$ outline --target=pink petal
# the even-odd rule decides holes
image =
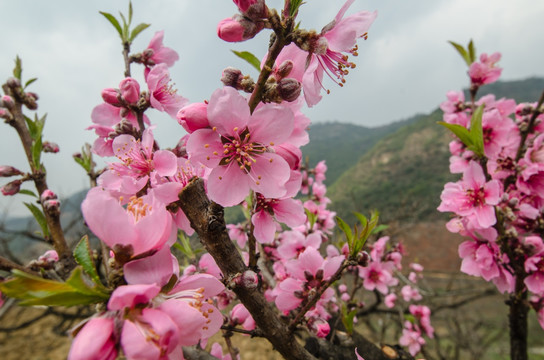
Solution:
[[[265,105],[257,109],[250,118],[248,126],[251,136],[250,138],[252,142],[257,142],[266,145],[281,144],[289,137],[293,130],[294,126],[294,117],[293,113],[289,108],[275,104],[265,104]]]
[[[206,300],[222,292],[226,287],[214,276],[209,274],[195,274],[182,278],[174,288],[169,292],[172,294],[186,290],[203,289],[204,291],[202,294]]]
[[[154,166],[160,176],[172,176],[176,173],[177,169],[177,158],[171,151],[165,150],[159,150],[154,153],[153,158]]]
[[[300,200],[290,199],[283,199],[273,206],[274,214],[277,220],[291,227],[295,227],[303,224],[306,220],[306,215],[304,209]]]
[[[146,304],[157,295],[160,293],[160,287],[154,284],[141,284],[139,285],[123,285],[116,288],[113,292],[108,302],[108,310],[121,310],[125,308],[133,308],[139,304]]]
[[[274,240],[274,236],[276,231],[276,224],[273,219],[273,218],[268,212],[264,211],[259,211],[252,216],[252,222],[254,226],[254,234],[257,241],[262,244],[269,244]]]
[[[201,332],[206,323],[206,319],[201,312],[184,300],[171,299],[162,303],[159,308],[163,312],[168,314],[171,319],[175,322],[179,329],[180,341],[180,345],[185,346],[190,346],[198,343],[202,336]]]
[[[212,128],[215,127],[218,133],[224,136],[235,136],[247,126],[250,116],[249,107],[245,98],[241,95],[233,87],[225,87],[215,91],[211,96],[207,110],[209,123]],[[240,130],[233,130],[237,128]]]
[[[114,330],[114,319],[98,317],[90,319],[79,332],[72,343],[68,357],[68,360],[115,360],[117,357],[117,351],[115,347],[115,339],[113,334]]]
[[[186,148],[192,163],[199,162],[210,168],[217,167],[222,157],[223,148],[220,139],[219,135],[217,132],[210,129],[200,129],[193,132],[188,139]],[[218,155],[213,155],[214,151],[218,153]]]
[[[207,188],[210,199],[225,207],[237,205],[244,200],[247,195],[248,197],[250,186],[250,179],[248,175],[236,165],[231,163],[231,164],[224,166],[219,166],[213,169],[208,178]]]
[[[249,185],[253,190],[262,194],[266,198],[281,198],[286,192],[285,184],[290,179],[290,168],[286,161],[279,155],[271,153],[263,153],[258,157],[256,162],[252,165],[251,170],[252,179],[249,181]]]
[[[177,260],[171,253],[169,248],[165,247],[153,255],[126,263],[123,268],[124,272],[124,276],[128,284],[155,284],[161,287],[167,284],[172,275],[179,276],[179,265]]]

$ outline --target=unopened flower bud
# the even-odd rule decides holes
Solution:
[[[9,177],[17,175],[22,175],[23,173],[19,170],[11,166],[0,166],[0,177]]]
[[[232,67],[228,67],[223,70],[221,80],[225,86],[229,86],[234,88],[239,90],[241,86],[241,82],[243,78],[242,72],[238,69]]]
[[[32,92],[26,92],[25,95],[30,98],[34,99],[35,101],[39,99],[39,97],[36,93]]]
[[[121,96],[120,91],[116,89],[111,88],[107,88],[102,90],[101,94],[104,101],[109,104],[114,106],[119,107],[122,105],[119,99],[119,96]]]
[[[251,39],[265,27],[262,23],[256,23],[245,17],[237,14],[232,17],[223,20],[218,24],[217,31],[218,36],[223,40],[229,42],[238,42]]]
[[[109,138],[114,138],[118,136],[118,135],[127,134],[132,135],[136,134],[136,130],[130,121],[125,118],[124,118],[114,127],[115,131],[109,134]]]
[[[21,83],[19,79],[14,77],[10,77],[9,79],[8,77],[7,83],[6,81],[7,86],[13,89],[21,87]]]
[[[60,213],[60,201],[57,199],[52,199],[44,202],[42,202],[43,207],[46,212],[53,215],[59,215]]]
[[[284,78],[279,81],[277,88],[278,93],[282,99],[288,102],[295,101],[299,96],[301,92],[302,87],[300,82],[295,79],[291,78]]]
[[[36,110],[38,107],[37,101],[36,101],[38,97],[35,93],[25,93],[23,100],[24,105],[30,110]]]
[[[42,203],[48,200],[55,199],[57,199],[58,198],[56,194],[52,191],[50,189],[46,189],[45,192],[44,190],[40,196],[40,200]]]
[[[23,181],[19,180],[15,180],[0,188],[0,190],[4,196],[11,196],[16,194],[20,191],[20,187]]]
[[[244,15],[245,16],[254,21],[266,19],[269,15],[268,8],[266,5],[264,0],[257,0],[253,1],[252,0],[248,1],[244,1],[251,3],[243,13]]]
[[[233,1],[237,6],[241,12],[246,12],[250,6],[256,3],[258,1],[256,0],[233,0]]]
[[[9,121],[13,119],[13,117],[9,111],[7,109],[3,108],[0,107],[0,118],[2,118]]]
[[[58,144],[51,142],[46,141],[44,142],[43,143],[43,152],[50,153],[58,153],[60,149],[59,148]]]
[[[292,70],[294,65],[292,61],[290,60],[286,60],[280,64],[276,71],[276,75],[278,76],[278,80],[286,77],[290,74]]]
[[[237,286],[240,286],[247,289],[255,289],[258,285],[258,275],[254,272],[252,270],[248,270],[243,273],[243,274],[239,276],[234,279]]]
[[[7,95],[3,95],[0,101],[0,106],[7,108],[8,110],[12,110],[14,108],[15,104],[15,103],[12,97]]]
[[[177,114],[177,118],[178,122],[187,132],[191,133],[199,129],[210,127],[207,116],[207,103],[193,103],[186,106],[179,110]]]
[[[370,258],[369,254],[365,251],[362,251],[358,253],[357,256],[358,265],[359,265],[363,267],[369,266],[368,265]]]
[[[133,78],[127,77],[120,82],[119,86],[121,95],[129,104],[133,104],[137,103],[140,97],[140,87],[137,81]]]

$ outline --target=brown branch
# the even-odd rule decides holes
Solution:
[[[31,270],[27,269],[27,268],[12,261],[1,256],[0,257],[0,270],[9,271],[10,271],[14,269],[25,272],[26,273],[34,275],[39,276],[39,274]]]
[[[522,158],[523,152],[524,147],[527,137],[534,129],[536,118],[541,114],[540,109],[542,105],[544,102],[544,92],[543,92],[538,102],[535,110],[533,113],[526,130],[522,132],[520,142],[516,156],[516,162]]]
[[[209,200],[206,195],[202,179],[195,178],[187,185],[179,195],[179,204],[190,221],[193,228],[199,236],[200,240],[213,258],[221,270],[225,279],[232,279],[242,274],[248,270],[235,246],[229,237],[223,216],[223,208]],[[233,290],[250,313],[263,334],[285,359],[302,359],[307,360],[314,359],[296,340],[279,317],[275,308],[268,302],[259,287],[242,285],[234,286]]]

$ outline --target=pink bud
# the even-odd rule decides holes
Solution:
[[[242,72],[238,69],[232,67],[228,67],[223,70],[222,74],[221,81],[226,86],[234,87],[236,89],[240,89],[241,87],[241,81],[243,77]]]
[[[7,83],[6,81],[7,86],[13,89],[16,88],[21,87],[21,83],[19,79],[14,77],[10,77],[9,79],[8,77]]]
[[[0,101],[0,105],[8,109],[8,110],[12,110],[13,109],[15,105],[14,101],[12,97],[7,95],[3,95]]]
[[[289,60],[284,60],[277,69],[276,72],[278,79],[282,79],[290,74],[294,66],[294,65],[293,61]]]
[[[15,180],[0,188],[0,190],[4,196],[11,196],[16,194],[20,191],[20,187],[23,181],[19,180]]]
[[[229,42],[239,42],[244,40],[244,35],[245,29],[240,22],[237,21],[232,18],[223,19],[218,25],[217,30],[218,37],[223,40]]]
[[[193,103],[186,106],[179,110],[177,117],[178,122],[187,132],[191,133],[199,129],[210,127],[207,116],[207,103]]]
[[[233,1],[238,7],[241,12],[246,12],[250,6],[256,3],[258,1],[256,0],[233,0]]]
[[[3,108],[0,107],[0,118],[2,118],[9,121],[10,120],[13,118],[11,114],[7,109]]]
[[[52,191],[50,189],[46,189],[45,192],[44,190],[40,196],[40,200],[42,203],[48,200],[53,199],[57,199],[57,195]]]
[[[58,144],[51,142],[46,141],[44,142],[43,143],[43,152],[50,153],[58,153],[60,149],[59,148]]]
[[[47,213],[56,215],[60,214],[60,201],[56,199],[50,199],[52,200],[48,200],[42,203],[44,209]]]
[[[119,86],[121,95],[128,103],[132,104],[136,103],[139,99],[140,95],[140,87],[137,81],[133,78],[127,77],[120,82]]]
[[[22,175],[23,173],[19,170],[11,166],[0,166],[0,177],[9,177],[17,175]]]
[[[103,89],[101,94],[104,101],[109,104],[118,107],[122,106],[119,100],[120,93],[119,90],[111,88],[105,88],[107,89]]]

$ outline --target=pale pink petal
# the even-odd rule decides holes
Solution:
[[[261,193],[266,198],[282,198],[286,192],[285,184],[290,179],[290,168],[286,161],[279,155],[271,153],[263,153],[252,166],[251,169],[252,181],[249,182],[249,186],[255,191]]]
[[[171,254],[170,249],[165,247],[153,255],[126,263],[123,268],[124,272],[124,276],[128,284],[155,284],[161,287],[167,284],[170,279],[173,275],[179,276],[179,265],[177,259]]]
[[[218,133],[224,136],[235,136],[248,125],[250,114],[249,107],[245,98],[241,95],[233,87],[225,87],[215,91],[211,96],[207,110],[209,123],[212,128],[216,128]],[[233,130],[237,128],[240,130]]]
[[[180,345],[185,346],[196,345],[202,336],[201,331],[207,320],[200,311],[185,301],[176,299],[170,299],[162,303],[159,307],[159,309],[168,314],[171,319],[175,322],[179,329],[180,341]]]
[[[222,158],[223,147],[222,146],[219,135],[217,132],[210,129],[200,129],[193,132],[190,136],[187,142],[187,151],[190,155],[191,162],[199,162],[210,168],[214,168],[218,165]],[[213,154],[217,151],[217,155]]]
[[[114,329],[114,318],[91,318],[79,332],[72,343],[68,357],[68,360],[115,360],[117,357],[117,350],[115,346]]]
[[[267,211],[262,210],[255,213],[252,217],[252,222],[254,226],[254,235],[257,241],[262,244],[269,244],[274,240],[274,236],[276,231],[276,224],[271,215]]]
[[[120,108],[115,107],[106,103],[103,103],[93,108],[91,115],[91,119],[93,123],[106,126],[111,128],[112,127],[121,121],[120,112]]]
[[[208,274],[196,274],[181,278],[178,283],[170,292],[170,294],[174,294],[185,290],[196,289],[203,289],[203,295],[205,299],[210,298],[222,292],[226,288],[215,276]]]
[[[289,136],[292,133],[294,125],[294,117],[293,113],[289,108],[276,104],[265,104],[265,105],[257,109],[250,118],[248,126],[251,136],[250,138],[252,142],[256,142],[271,146],[275,144],[282,144]]]
[[[237,205],[242,202],[249,193],[251,180],[247,174],[236,165],[232,163],[228,165],[215,167],[210,174],[208,179],[207,188],[210,199],[225,207]]]
[[[160,287],[154,284],[140,284],[138,285],[123,285],[116,288],[113,292],[108,302],[108,310],[121,310],[125,308],[132,308],[139,304],[146,304],[157,295],[160,293]]]
[[[177,158],[171,151],[165,150],[160,150],[153,153],[153,158],[154,166],[160,176],[172,176],[176,173],[177,169]]]
[[[303,224],[306,220],[306,215],[304,209],[300,200],[290,199],[283,199],[273,206],[274,214],[277,220],[291,227],[295,227]]]

